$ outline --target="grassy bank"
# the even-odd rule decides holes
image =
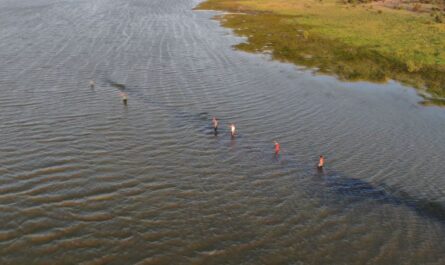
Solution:
[[[219,17],[223,26],[234,29],[235,33],[248,38],[247,42],[236,46],[244,51],[261,53],[268,52],[276,59],[319,69],[320,72],[337,75],[340,79],[352,81],[365,80],[376,82],[384,82],[390,78],[412,86],[431,95],[435,99],[425,101],[436,105],[445,105],[445,101],[439,98],[445,98],[445,24],[435,21],[435,16],[428,12],[418,13],[405,10],[397,10],[374,3],[358,5],[341,3],[335,0],[208,0],[197,8],[233,12]]]

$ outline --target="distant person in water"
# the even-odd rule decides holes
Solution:
[[[95,81],[94,80],[90,80],[89,84],[91,88],[94,88],[95,86]]]
[[[318,166],[317,164],[318,169],[322,169],[324,165],[324,156],[322,155],[319,156],[319,161]]]
[[[230,126],[231,137],[234,138],[236,133],[236,128],[233,122]]]
[[[274,141],[275,151],[275,155],[278,156],[280,151],[280,144],[276,141]]]
[[[218,121],[216,117],[213,117],[212,122],[212,123],[214,130],[214,134],[217,135],[218,131],[217,133],[218,127]]]
[[[128,99],[128,97],[126,93],[125,92],[121,92],[121,95],[123,102],[124,105],[127,105]]]

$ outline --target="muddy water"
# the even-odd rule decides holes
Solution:
[[[26,0],[20,1],[0,0],[0,264],[445,264],[445,164],[445,109],[421,106],[414,90],[393,82],[383,85],[341,82],[329,77],[312,75],[311,71],[272,61],[265,57],[234,51],[230,46],[241,41],[211,19],[212,12],[192,12],[199,0],[102,0],[86,1]],[[327,165],[323,172],[313,169],[319,154],[325,154]],[[219,135],[214,137],[210,122],[213,115],[220,118]],[[273,139],[281,142],[282,152],[279,157],[273,157]],[[227,125],[236,122],[239,135],[231,140]],[[128,93],[129,106],[122,105],[119,92]],[[92,78],[97,83],[93,89],[88,85]]]

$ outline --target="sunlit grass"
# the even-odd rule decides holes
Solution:
[[[341,4],[335,1],[295,0],[209,0],[198,7],[202,9],[221,10],[242,13],[225,15],[221,19],[223,26],[233,28],[236,34],[248,37],[248,42],[237,45],[240,50],[252,52],[270,52],[273,58],[311,67],[319,68],[320,72],[334,74],[345,80],[367,80],[377,82],[383,82],[389,79],[397,80],[428,92],[436,97],[445,97],[445,25],[434,22],[433,18],[427,14],[419,14],[406,11],[367,5],[357,6]],[[435,100],[436,104],[442,100]]]

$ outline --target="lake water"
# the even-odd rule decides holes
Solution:
[[[272,61],[268,57],[235,51],[231,46],[242,40],[210,18],[216,13],[192,10],[200,0],[0,0],[0,264],[389,264],[445,264],[445,108],[420,106],[415,90],[393,82],[387,84],[347,83],[291,65]],[[319,172],[314,167],[321,153],[326,157],[326,168]],[[219,135],[215,136],[211,127],[212,115],[220,119]],[[229,137],[228,124],[232,122],[236,124],[239,133],[234,140]],[[280,141],[282,152],[278,158],[273,155],[273,140]],[[128,93],[128,106],[123,106],[120,91]],[[89,86],[89,80],[96,80],[95,88]]]

